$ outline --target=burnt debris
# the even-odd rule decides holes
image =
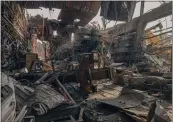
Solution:
[[[82,1],[78,2],[74,1],[19,1],[2,1],[1,26],[1,79],[1,94],[2,122],[168,122],[172,121],[172,87],[171,49],[172,47],[169,32],[154,33],[162,31],[152,31],[158,27],[164,30],[161,23],[154,25],[148,29],[144,27],[150,22],[161,18],[171,14],[171,2],[166,3],[146,13],[142,13],[143,7],[141,10],[141,16],[133,19],[131,14],[134,12],[136,2],[98,1]],[[61,9],[60,13],[57,19],[46,18],[41,15],[31,16],[27,13],[27,9],[33,9],[43,7],[51,9],[56,8]],[[89,22],[97,14],[100,7],[104,28],[102,29],[98,22]],[[125,21],[121,24],[117,24],[110,28],[106,28],[110,20],[115,21]]]

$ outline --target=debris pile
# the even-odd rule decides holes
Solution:
[[[2,36],[1,47],[2,47],[1,51],[2,57],[2,61],[1,65],[3,70],[14,70],[23,68],[25,62],[22,61],[26,52],[27,52],[28,46],[27,37],[28,39],[27,26],[27,20],[25,17],[25,10],[18,5],[14,4],[16,3],[4,1],[2,4],[3,9],[2,10],[2,25],[4,25],[0,28],[4,31],[2,31]]]
[[[37,115],[43,115],[47,113],[48,111],[49,110],[50,110],[56,107],[61,105],[62,104],[66,103],[66,101],[64,97],[60,94],[54,90],[49,86],[45,85],[41,85],[37,86],[35,90],[34,97],[31,99],[34,99],[34,101],[31,106],[32,106],[32,110],[35,112],[36,112]]]
[[[51,20],[38,16],[29,18],[30,25],[28,25],[27,17],[24,16],[25,14],[24,8],[31,8],[39,5],[43,5],[44,1],[37,1],[29,2],[24,6],[23,2],[3,2],[3,3],[2,24],[2,29],[5,29],[2,33],[2,70],[1,74],[2,78],[1,93],[2,122],[164,122],[168,122],[172,121],[172,107],[172,79],[170,66],[163,70],[156,70],[160,68],[149,59],[140,49],[136,51],[137,47],[142,45],[136,45],[138,38],[138,33],[146,30],[139,30],[138,24],[134,24],[136,28],[132,26],[136,19],[132,19],[124,24],[117,25],[115,29],[116,34],[112,34],[112,42],[108,41],[108,37],[103,39],[104,35],[100,34],[100,27],[91,23],[94,26],[78,27],[84,23],[81,16],[81,22],[71,22],[78,14],[81,15],[80,10],[88,16],[93,14],[90,9],[101,5],[102,13],[104,17],[119,20],[126,20],[130,17],[128,9],[133,9],[135,2],[88,2],[86,8],[82,8],[87,2],[62,2],[55,6],[62,9],[60,16],[61,20]],[[67,33],[67,26],[74,24],[74,41],[69,41],[71,37]],[[58,35],[63,37],[64,42],[56,42],[58,37],[54,38],[51,32],[56,31]],[[50,56],[46,54],[50,51],[45,47],[47,43],[58,49],[52,51]],[[149,52],[160,53],[157,46],[149,45]],[[170,64],[170,49],[164,51],[168,55],[163,62]],[[119,9],[116,17],[108,11],[115,8]],[[68,21],[64,13],[75,12]],[[159,9],[157,8],[143,15],[143,16]],[[170,3],[165,3],[162,7],[168,6],[169,7]],[[48,3],[56,4],[58,3],[49,1]],[[67,4],[66,9],[61,6]],[[111,6],[109,9],[104,6]],[[137,18],[140,24],[140,17]],[[39,42],[38,46],[35,42]],[[44,4],[44,7],[48,6]],[[169,9],[167,13],[169,14]]]
[[[58,71],[46,73],[29,87],[23,85],[17,81],[13,80],[15,81],[14,88],[16,98],[16,102],[18,110],[22,110],[22,105],[23,107],[27,106],[27,111],[28,111],[26,115],[30,116],[34,116],[36,121],[48,122],[53,119],[57,120],[58,122],[62,119],[65,120],[69,120],[74,119],[76,122],[79,118],[80,121],[97,121],[95,122],[105,121],[124,120],[125,122],[129,120],[139,122],[144,122],[150,119],[158,119],[154,116],[149,116],[161,110],[157,109],[160,105],[159,100],[170,101],[171,96],[166,93],[170,93],[171,89],[168,83],[170,81],[162,77],[138,75],[131,71],[131,72],[126,69],[125,73],[120,74],[122,75],[116,75],[112,72],[106,72],[102,69],[99,69],[102,74],[102,77],[97,76],[97,70],[90,70],[90,76],[84,78],[92,79],[88,85],[86,85],[91,87],[85,87],[84,81],[78,82],[80,80],[80,76],[79,69],[71,70],[64,70],[62,71]],[[76,119],[76,116],[71,115],[70,112],[66,112],[64,116],[57,117],[53,114],[58,111],[61,113],[70,107],[74,107],[76,109],[82,109],[83,115],[79,110],[76,114],[83,116]],[[166,110],[163,111],[167,111],[167,106],[172,106],[169,102],[160,106]],[[170,121],[169,112],[166,118],[162,118],[166,121]],[[106,77],[107,73],[116,77],[112,78]],[[156,108],[152,108],[153,104],[157,104]],[[155,109],[152,114],[148,113]],[[115,88],[119,84],[120,88]],[[122,83],[115,82],[120,80]],[[111,81],[111,79],[116,79],[115,81]],[[97,96],[101,94],[101,97]],[[78,84],[83,84],[82,86]],[[43,117],[45,121],[41,118]],[[102,83],[100,82],[102,79]],[[132,90],[137,89],[139,90]]]

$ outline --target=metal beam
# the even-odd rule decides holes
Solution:
[[[172,14],[172,2],[167,3],[163,4],[157,8],[154,9],[150,12],[146,13],[139,17],[139,21],[144,21],[148,23],[152,21],[154,21],[161,18],[168,16]]]
[[[141,24],[143,23],[144,26],[144,22],[146,24],[150,22],[161,18],[172,14],[172,2],[168,2],[170,3],[166,3],[162,5],[157,8],[156,8],[149,12],[144,14],[141,16],[137,17],[126,23],[117,25],[116,27],[113,27],[108,30],[108,33],[114,33],[115,35],[116,36],[126,33],[126,32],[137,31],[137,29],[140,25]]]
[[[140,12],[140,16],[143,15],[144,11],[144,7],[145,1],[141,1],[141,7]]]
[[[165,4],[164,4],[160,6],[159,7],[154,9],[150,12],[146,13],[139,17],[138,21],[137,30],[136,28],[137,33],[136,37],[137,35],[137,37],[135,41],[133,47],[134,45],[134,50],[136,50],[136,53],[132,53],[136,56],[133,57],[136,58],[140,56],[141,52],[140,50],[143,50],[143,47],[141,45],[141,41],[145,39],[143,39],[143,33],[144,35],[146,25],[150,22],[154,21],[163,17],[165,17],[172,14],[172,2],[170,2]]]

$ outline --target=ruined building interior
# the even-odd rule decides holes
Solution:
[[[1,1],[1,122],[171,122],[172,120],[172,1],[81,1]]]

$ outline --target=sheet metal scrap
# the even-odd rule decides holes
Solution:
[[[15,95],[18,109],[21,110],[24,105],[28,104],[28,101],[30,97],[31,97],[34,92],[34,89],[27,86],[22,85],[18,82],[14,84],[15,91]]]
[[[100,102],[109,107],[114,107],[115,109],[124,113],[132,118],[137,121],[145,122],[146,120],[149,109],[149,103],[152,103],[154,99],[153,97],[153,99],[149,99],[147,103],[143,102],[147,99],[147,94],[143,92],[139,91],[135,91],[127,88],[123,88],[122,91],[118,97],[113,99],[100,100]]]
[[[140,92],[142,93],[129,89],[124,87],[121,92],[119,96],[117,98],[113,99],[103,100],[103,102],[108,104],[116,106],[120,108],[126,109],[129,108],[133,108],[140,105],[142,101],[146,98],[147,94],[143,92]]]
[[[33,102],[31,106],[32,109],[36,114],[41,115],[42,115],[48,112],[48,110],[50,110],[54,108],[63,104],[67,103],[67,102],[63,96],[59,93],[57,92],[49,86],[48,85],[40,84],[42,85],[37,86],[35,90]]]
[[[128,116],[122,113],[117,111],[115,108],[106,106],[98,101],[92,100],[88,100],[90,101],[86,101],[88,102],[83,104],[84,110],[84,115],[83,117],[84,121],[89,122],[132,122],[133,120]]]
[[[1,89],[1,111],[2,109],[1,120],[3,122],[13,122],[15,118],[16,112],[16,102],[14,90],[14,86],[12,80],[15,80],[13,79],[12,78],[7,76],[5,73],[1,73],[2,78]]]
[[[17,81],[3,73],[1,73],[2,77],[2,82],[1,86],[2,94],[1,92],[2,106],[2,117],[1,121],[4,122],[21,122],[24,118],[24,117],[27,112],[27,105],[24,105],[24,103],[19,104],[22,106],[20,106],[18,105],[20,101],[21,103],[24,98],[25,101],[28,96],[27,92],[26,94],[26,89],[20,85],[19,84]],[[15,87],[19,87],[19,91],[15,89],[17,88]],[[19,94],[22,97],[20,98],[19,99]]]
[[[58,78],[59,76],[59,74],[55,75],[51,73],[53,72],[48,72],[44,74],[40,79],[35,82],[35,84],[42,84],[40,83],[47,84],[48,85],[54,83],[52,84],[57,84],[55,86],[55,88],[56,86],[59,91],[57,92],[60,92],[63,96],[67,100],[69,104],[76,104],[72,97],[71,96],[66,89],[61,83]]]
[[[172,120],[172,109],[171,112],[166,110],[159,102],[160,101],[157,101],[151,105],[149,113],[148,112],[147,122],[171,122]]]

